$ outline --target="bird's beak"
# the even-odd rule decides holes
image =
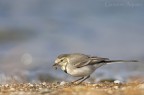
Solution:
[[[58,65],[55,63],[54,62],[53,67]]]
[[[58,64],[56,63],[55,62],[52,66],[56,69],[57,69]]]
[[[56,68],[54,69],[57,69],[58,63],[58,61],[56,59],[55,62],[52,66]]]

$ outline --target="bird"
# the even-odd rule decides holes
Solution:
[[[104,65],[112,63],[123,62],[139,62],[136,60],[110,60],[109,58],[105,58],[96,56],[86,55],[88,54],[76,53],[72,53],[68,54],[62,54],[58,55],[58,57],[56,58],[54,63],[53,66],[54,67],[57,69],[59,67],[66,73],[72,76],[76,77],[80,77],[80,78],[72,82],[72,83],[76,83],[79,84],[86,80],[86,79],[90,78],[90,75],[98,68]]]

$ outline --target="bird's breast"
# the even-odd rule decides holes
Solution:
[[[89,66],[85,66],[80,68],[74,68],[67,66],[66,70],[68,74],[69,74],[76,77],[82,77],[87,76],[94,72],[96,68],[94,66],[90,65],[87,65]]]

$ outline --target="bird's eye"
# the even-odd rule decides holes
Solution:
[[[60,60],[61,63],[63,60]]]

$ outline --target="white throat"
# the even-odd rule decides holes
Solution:
[[[63,63],[63,65],[61,67],[62,70],[65,71],[66,71],[66,68],[68,63],[67,62]]]
[[[67,69],[65,68],[67,67],[63,66],[60,68],[64,71]]]

